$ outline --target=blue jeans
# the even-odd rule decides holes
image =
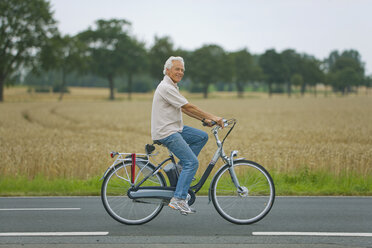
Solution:
[[[184,126],[183,130],[179,133],[175,133],[163,139],[158,140],[167,147],[180,161],[179,163],[182,165],[182,171],[179,177],[174,195],[174,197],[181,199],[186,199],[192,180],[195,175],[198,168],[199,164],[197,157],[204,146],[208,140],[208,134],[201,130],[187,126]]]

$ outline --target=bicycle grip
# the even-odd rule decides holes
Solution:
[[[203,126],[207,126],[209,125],[205,122],[203,121],[205,120],[202,120]],[[215,121],[213,121],[211,122],[212,126],[213,126],[217,124]]]

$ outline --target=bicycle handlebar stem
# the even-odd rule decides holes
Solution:
[[[221,128],[220,126],[215,126],[212,130],[212,132],[216,140],[216,142],[218,149],[216,154],[219,153],[219,155],[225,162],[230,164],[230,160],[228,156],[225,153],[223,149],[223,144],[225,140],[230,133],[234,127],[237,121],[234,119],[230,119],[228,120],[224,119],[224,127],[227,127],[231,125],[233,126],[231,128],[225,136],[222,142],[221,141],[219,138],[218,133]]]

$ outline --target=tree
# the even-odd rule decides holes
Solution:
[[[190,76],[188,72],[188,65],[190,64],[189,62],[191,61],[192,51],[185,50],[180,48],[178,48],[172,52],[174,56],[179,56],[183,58],[185,63],[185,74],[182,81],[186,81],[184,80],[191,77]],[[164,60],[163,65],[165,62]]]
[[[304,83],[302,84],[301,91],[301,95],[303,96],[305,92],[306,89],[306,85],[314,86],[315,88],[314,94],[316,95],[316,87],[315,87],[317,83],[324,81],[325,76],[324,73],[321,68],[321,62],[312,56],[310,56],[306,54],[302,55],[300,72],[303,77]]]
[[[272,84],[276,83],[278,84],[282,84],[285,80],[287,73],[287,69],[285,65],[283,63],[281,55],[276,52],[275,49],[269,49],[271,50],[266,50],[264,54],[260,56],[259,63],[264,73],[264,77],[266,82],[267,82],[269,90],[269,95],[271,98],[272,92]]]
[[[281,54],[282,61],[285,68],[283,71],[284,82],[287,83],[287,93],[289,98],[291,96],[292,88],[292,80],[291,80],[293,75],[300,73],[301,60],[301,56],[300,55],[295,52],[297,51],[290,49],[286,49],[288,50],[284,50]]]
[[[370,87],[371,89],[372,85],[372,75],[368,76],[366,76],[364,81],[364,85],[366,89],[366,95],[368,95],[368,91]]]
[[[220,46],[216,45],[206,45],[194,51],[190,57],[190,62],[186,68],[186,70],[189,70],[189,74],[193,81],[193,83],[198,83],[202,84],[203,90],[203,97],[206,98],[208,97],[208,89],[210,84],[220,81],[228,81],[231,77],[231,73],[230,69],[231,67],[228,63],[227,55],[224,50]]]
[[[304,83],[304,82],[303,78],[301,74],[295,73],[297,74],[293,74],[290,80],[291,84],[292,85],[293,85],[297,86],[302,87],[302,86]]]
[[[254,80],[255,77],[254,72],[255,74],[254,62],[252,56],[246,49],[242,49],[242,50],[235,52],[230,53],[229,56],[231,58],[233,66],[232,72],[233,74],[233,80],[236,85],[238,93],[238,97],[241,98],[243,97],[244,89],[245,84],[251,80]]]
[[[89,29],[80,33],[78,37],[86,43],[91,58],[90,69],[92,73],[99,76],[107,79],[109,83],[110,93],[109,99],[114,101],[114,81],[115,77],[126,72],[129,65],[132,58],[129,54],[130,52],[132,41],[128,34],[128,29],[131,24],[127,21],[123,19],[112,19],[110,20],[96,20],[96,29]],[[119,53],[118,47],[120,47],[120,51]]]
[[[49,2],[42,0],[1,0],[0,3],[0,102],[3,102],[3,92],[4,86],[12,83],[12,79],[21,67],[26,67],[33,66],[36,53],[44,46],[47,39],[53,35],[56,31],[55,21],[52,16]]]
[[[131,96],[133,89],[133,76],[138,73],[145,70],[148,65],[147,55],[144,43],[138,42],[135,38],[130,37],[126,42],[119,42],[117,46],[117,53],[126,54],[126,61],[124,70],[128,77],[128,85],[127,89],[128,95],[128,99],[131,100]]]
[[[340,55],[338,51],[333,51],[325,61],[326,66],[328,75],[327,74],[327,78],[335,91],[341,91],[344,95],[351,91],[351,87],[355,86],[357,87],[364,83],[365,75],[364,64],[361,59],[359,52],[355,50],[345,50]]]
[[[335,82],[334,80],[333,86],[336,90],[341,91],[343,95],[348,94],[346,93],[350,91],[349,87],[357,82],[360,82],[362,79],[360,74],[352,68],[350,67],[346,67],[337,71],[335,74]]]
[[[177,56],[177,54],[174,54],[173,44],[170,38],[171,37],[166,36],[161,38],[155,36],[153,45],[150,49],[149,51],[150,69],[150,75],[155,79],[159,80],[159,78],[162,78],[164,66],[165,63],[168,58],[173,55]]]
[[[83,43],[76,37],[71,37],[67,35],[63,37],[56,35],[50,39],[40,52],[40,56],[39,60],[41,65],[41,68],[45,70],[52,70],[54,69],[60,71],[62,76],[62,81],[58,88],[60,89],[60,95],[59,99],[61,102],[66,86],[66,75],[72,72],[82,71],[86,69],[87,59],[85,55],[85,51],[86,49]]]

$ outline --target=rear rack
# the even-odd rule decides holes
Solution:
[[[148,162],[149,164],[149,156],[148,154],[140,153],[121,153],[112,151],[111,153],[110,151],[110,155],[113,159],[116,156],[118,156],[110,167],[108,167],[103,176],[100,180],[103,180],[109,171],[113,168],[118,164],[122,162],[131,161],[132,161],[132,155],[135,154],[135,162],[145,162],[147,166]]]

